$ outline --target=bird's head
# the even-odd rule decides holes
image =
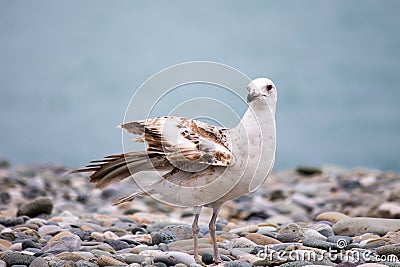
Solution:
[[[275,85],[270,79],[266,78],[257,78],[249,83],[247,87],[248,92],[247,101],[249,104],[252,103],[268,104],[273,109],[275,109],[276,104],[277,100],[277,91]]]

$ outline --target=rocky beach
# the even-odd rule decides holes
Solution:
[[[193,213],[192,208],[179,208],[166,205],[149,197],[139,198],[131,203],[113,207],[112,202],[118,198],[134,191],[136,187],[131,179],[102,191],[92,190],[86,174],[67,174],[70,169],[60,165],[13,165],[3,160],[0,164],[0,266],[155,266],[159,267],[172,266],[182,267],[187,266],[213,265],[212,249],[207,222],[211,216],[211,210],[203,209],[200,219],[200,250],[202,265],[193,260],[193,245],[191,229]],[[343,169],[336,167],[313,168],[309,167],[300,167],[292,170],[275,172],[256,193],[225,203],[220,213],[217,225],[218,246],[224,262],[218,265],[231,267],[248,266],[310,266],[314,265],[335,266],[400,266],[400,176],[396,173],[365,169]]]

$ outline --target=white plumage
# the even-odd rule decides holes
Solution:
[[[149,184],[140,182],[141,190],[119,200],[117,204],[132,200],[139,195],[152,195],[161,200],[178,205],[195,207],[195,217],[193,225],[194,243],[194,256],[198,261],[198,248],[197,244],[198,222],[201,206],[213,207],[213,215],[210,222],[210,235],[212,239],[214,250],[214,258],[216,262],[220,262],[215,232],[215,224],[218,212],[223,203],[256,190],[264,181],[272,169],[274,163],[276,138],[275,123],[275,113],[277,98],[277,92],[274,83],[265,77],[251,81],[247,87],[249,107],[239,124],[233,129],[222,128],[186,118],[170,116],[154,118],[133,122],[124,123],[120,127],[138,136],[135,141],[147,143],[146,151],[134,152],[109,156],[102,160],[93,161],[84,168],[72,172],[94,172],[90,177],[90,181],[95,183],[95,188],[103,189],[110,184],[121,180],[143,171],[155,171],[162,174],[158,180]]]

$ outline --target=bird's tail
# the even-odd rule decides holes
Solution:
[[[143,171],[163,171],[168,170],[171,166],[163,154],[150,152],[140,151],[142,152],[132,152],[130,153],[106,156],[104,159],[91,161],[90,164],[83,168],[71,171],[70,173],[87,172],[93,172],[90,176],[90,182],[95,183],[94,189],[103,189],[109,185],[120,181],[136,173]],[[136,196],[146,194],[143,192],[138,192],[125,198],[130,200],[123,201],[121,202],[131,201]]]

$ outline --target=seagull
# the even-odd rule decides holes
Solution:
[[[277,99],[277,91],[273,82],[267,78],[257,78],[249,83],[247,87],[248,93],[247,98],[248,108],[237,126],[229,129],[208,124],[197,120],[174,116],[159,117],[125,123],[119,126],[128,132],[138,136],[134,141],[147,143],[147,150],[108,156],[101,160],[94,160],[84,168],[72,171],[71,173],[84,172],[93,172],[90,176],[90,182],[95,183],[94,189],[103,189],[109,185],[140,173],[151,171],[159,173],[161,178],[147,185],[145,180],[139,182],[141,189],[128,196],[120,198],[115,204],[119,204],[131,201],[137,197],[146,195],[157,196],[170,203],[194,208],[194,217],[192,228],[194,243],[194,258],[198,263],[199,259],[198,247],[199,219],[201,208],[206,207],[212,208],[213,212],[209,224],[210,236],[212,241],[214,262],[221,263],[216,236],[216,222],[218,213],[223,203],[255,191],[265,180],[272,170],[275,159],[276,136],[275,119],[275,114]]]

